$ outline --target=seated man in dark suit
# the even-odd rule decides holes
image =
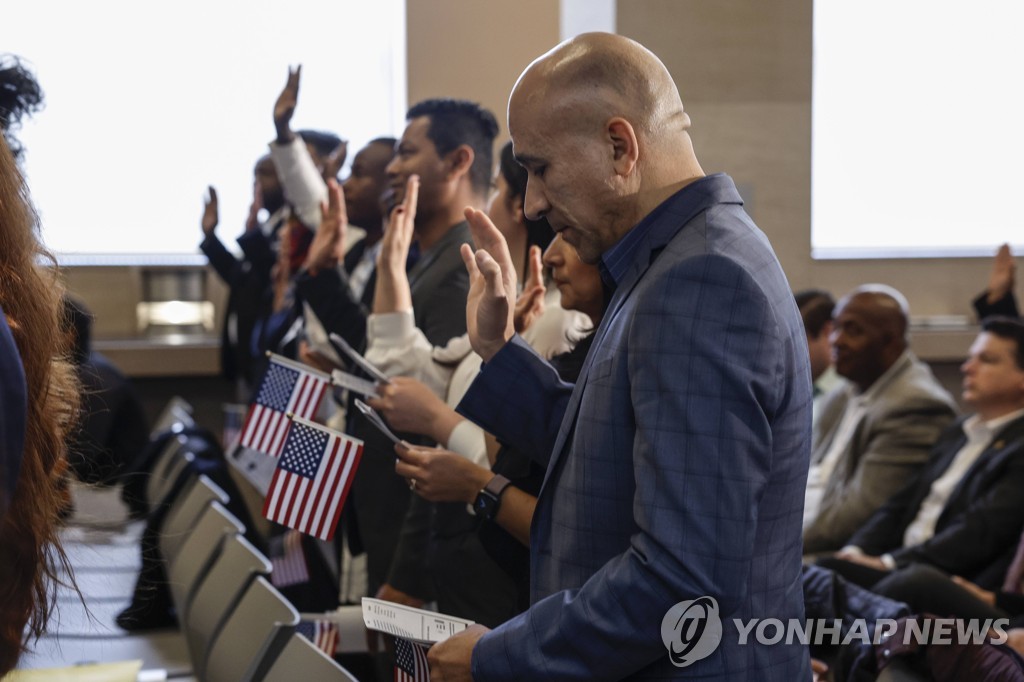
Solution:
[[[836,372],[847,380],[826,396],[814,423],[811,460],[804,511],[804,553],[809,554],[838,551],[878,508],[906,485],[927,461],[928,453],[943,429],[954,419],[956,408],[953,400],[928,367],[914,356],[907,341],[909,309],[901,293],[884,285],[865,285],[846,295],[836,306],[832,345]]]
[[[946,572],[986,582],[999,581],[1011,557],[1011,550],[1024,525],[1024,505],[1019,492],[1024,488],[1024,323],[1007,318],[989,318],[970,350],[970,354],[963,366],[963,400],[977,411],[973,416],[962,419],[945,431],[935,444],[928,464],[914,480],[876,512],[833,559],[822,560],[825,564],[868,588],[895,568],[915,564],[928,564]],[[1002,565],[998,572],[987,570],[995,563]]]

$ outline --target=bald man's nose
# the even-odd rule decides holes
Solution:
[[[537,220],[545,216],[550,211],[550,206],[544,193],[538,186],[537,182],[533,180],[528,180],[524,200],[524,212],[527,218],[531,220]]]

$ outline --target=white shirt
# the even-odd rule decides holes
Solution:
[[[327,187],[311,158],[304,142],[297,134],[290,143],[282,144],[271,142],[269,146],[272,160],[281,183],[286,201],[294,208],[295,217],[312,231],[317,231],[321,221],[321,203],[327,203]]]

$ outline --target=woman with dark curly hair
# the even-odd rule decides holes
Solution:
[[[38,637],[45,629],[61,570],[70,577],[66,559],[57,540],[57,522],[67,499],[62,482],[66,468],[66,438],[76,419],[79,395],[73,368],[67,360],[68,340],[62,332],[62,289],[53,260],[39,242],[36,216],[29,200],[27,188],[7,143],[0,137],[0,344],[0,501],[0,676],[15,667],[29,637]],[[52,268],[39,264],[43,257],[50,260]]]

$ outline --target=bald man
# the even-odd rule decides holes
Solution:
[[[929,369],[909,350],[907,338],[909,312],[901,292],[883,285],[865,285],[854,290],[836,304],[831,341],[836,372],[847,380],[824,398],[814,428],[813,449],[804,510],[804,552],[812,554],[839,550],[882,504],[904,487],[924,466],[932,446],[956,415],[955,402]]]
[[[657,57],[637,43],[615,35],[587,34],[563,43],[531,64],[519,79],[510,98],[508,120],[517,159],[529,170],[524,210],[532,218],[544,216],[587,263],[599,264],[610,301],[576,386],[567,386],[514,332],[510,315],[516,275],[501,236],[480,212],[468,211],[478,251],[462,247],[473,282],[467,311],[472,343],[486,364],[459,408],[489,431],[546,461],[549,467],[533,520],[531,536],[531,609],[491,632],[478,626],[431,649],[431,680],[596,680],[692,678],[735,681],[810,680],[811,670],[806,648],[798,643],[745,641],[735,623],[759,618],[802,619],[800,518],[809,451],[811,388],[805,333],[788,283],[768,242],[745,213],[733,181],[725,175],[704,176],[688,135],[690,122],[671,77]]]

